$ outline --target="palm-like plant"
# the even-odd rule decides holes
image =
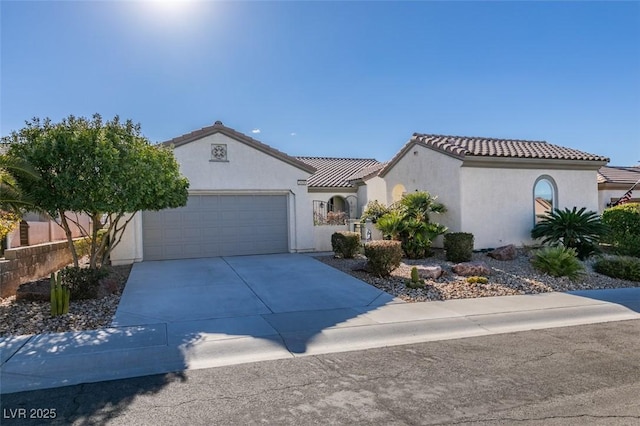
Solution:
[[[532,238],[537,239],[542,239],[542,243],[554,245],[560,244],[567,248],[574,248],[577,252],[579,258],[584,259],[597,250],[600,239],[606,234],[606,226],[602,223],[598,214],[592,211],[587,211],[585,207],[578,210],[576,206],[570,210],[567,208],[561,210],[557,208],[543,217],[541,221],[532,229],[531,234]]]
[[[18,213],[27,208],[33,207],[33,203],[31,198],[21,190],[16,181],[16,176],[21,176],[30,179],[39,179],[39,175],[32,165],[25,161],[5,155],[0,155],[0,210],[8,211],[14,213]]]
[[[379,218],[376,225],[383,233],[385,237],[402,242],[402,248],[407,257],[414,258],[422,258],[430,255],[430,250],[433,239],[447,230],[444,226],[430,222],[429,213],[441,213],[446,211],[444,205],[436,202],[434,197],[426,192],[416,192],[407,195],[392,207],[390,212]]]

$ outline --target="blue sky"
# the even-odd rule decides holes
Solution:
[[[107,119],[116,114],[140,123],[144,134],[153,141],[163,141],[219,121],[292,155],[391,158],[414,132],[541,140],[611,157],[611,165],[636,165],[640,158],[640,2],[200,2],[178,1],[45,2],[1,0],[0,134],[5,135],[35,116],[58,120],[70,114],[89,116],[97,111]]]

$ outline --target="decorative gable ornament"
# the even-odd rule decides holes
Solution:
[[[225,144],[212,144],[211,151],[211,161],[228,161],[227,158],[227,145]]]

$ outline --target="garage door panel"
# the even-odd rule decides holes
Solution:
[[[190,197],[185,207],[154,212],[143,212],[143,255],[145,260],[171,259],[256,254],[278,253],[288,251],[288,232],[287,199],[286,195],[195,195]]]

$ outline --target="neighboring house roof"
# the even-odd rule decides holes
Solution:
[[[353,187],[349,180],[354,180],[353,176],[369,168],[379,166],[381,167],[381,163],[374,159],[344,158],[314,157],[295,157],[299,160],[313,167],[318,170],[307,180],[308,187],[343,188],[348,188]]]
[[[391,161],[380,171],[382,177],[409,150],[415,145],[420,145],[443,153],[462,160],[469,158],[488,158],[555,160],[568,160],[608,162],[608,158],[561,146],[548,143],[544,141],[539,141],[458,136],[414,133],[411,139]]]
[[[272,147],[224,125],[221,121],[217,121],[211,126],[205,127],[161,143],[161,145],[178,147],[214,134],[220,133],[278,159],[303,170],[309,173],[313,173],[317,170],[308,164],[300,161],[295,158],[284,153]]]
[[[627,184],[632,185],[640,179],[640,167],[630,167],[608,166],[603,166],[598,171],[597,178],[598,184],[604,184],[608,183],[615,184]]]

